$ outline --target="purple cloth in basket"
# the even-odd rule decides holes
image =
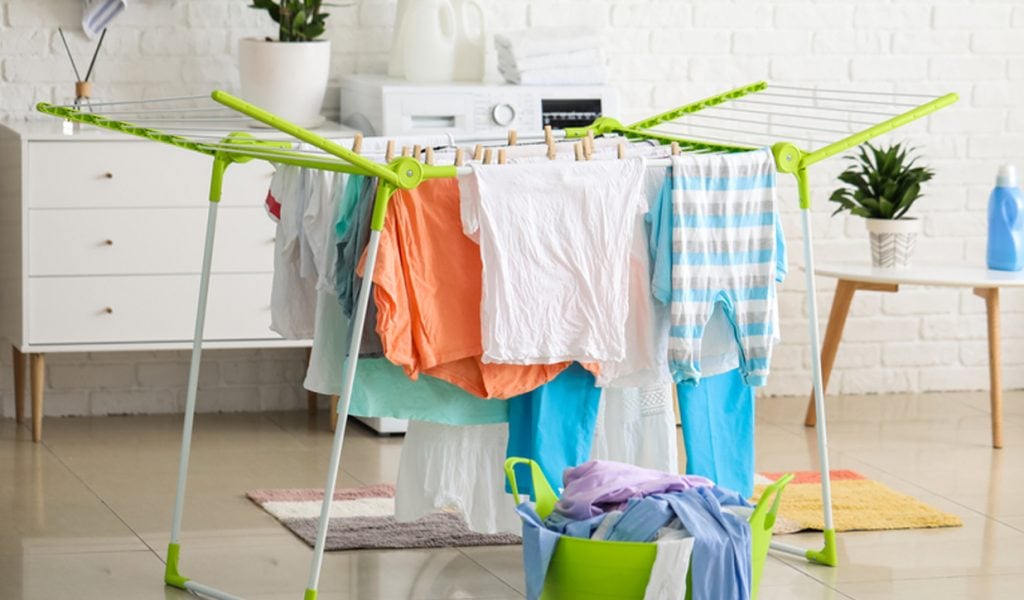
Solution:
[[[617,462],[595,460],[565,470],[563,476],[564,491],[555,507],[556,511],[569,519],[584,520],[612,510],[619,510],[632,498],[641,498],[660,493],[685,491],[691,488],[714,485],[711,481],[703,477],[687,475],[677,475]]]

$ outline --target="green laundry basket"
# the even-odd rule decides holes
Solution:
[[[656,543],[620,542],[587,539],[562,536],[550,562],[542,594],[542,600],[643,600],[657,550]],[[751,598],[756,599],[782,492],[793,476],[787,475],[766,488],[750,517],[752,553],[751,558],[752,571]],[[526,458],[509,458],[504,465],[517,506],[520,502],[514,467],[518,464],[530,465],[537,514],[543,519],[551,513],[558,498],[536,462]],[[692,587],[687,585],[687,600],[691,598]]]

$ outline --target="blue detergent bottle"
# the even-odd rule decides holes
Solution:
[[[1024,195],[1020,189],[1016,169],[1010,165],[1002,165],[998,172],[996,186],[990,197],[988,209],[988,229],[987,264],[990,269],[1009,271],[1019,271],[1024,269]]]

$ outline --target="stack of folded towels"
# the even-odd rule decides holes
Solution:
[[[496,35],[495,42],[498,58],[499,71],[508,83],[520,85],[598,85],[607,83],[608,72],[600,35],[592,32],[569,33],[563,28],[533,28]]]

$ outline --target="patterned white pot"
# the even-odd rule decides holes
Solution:
[[[921,228],[921,222],[913,218],[903,218],[898,220],[882,219],[865,219],[870,238],[872,261],[873,267],[892,268],[909,267],[916,242],[917,236]]]

